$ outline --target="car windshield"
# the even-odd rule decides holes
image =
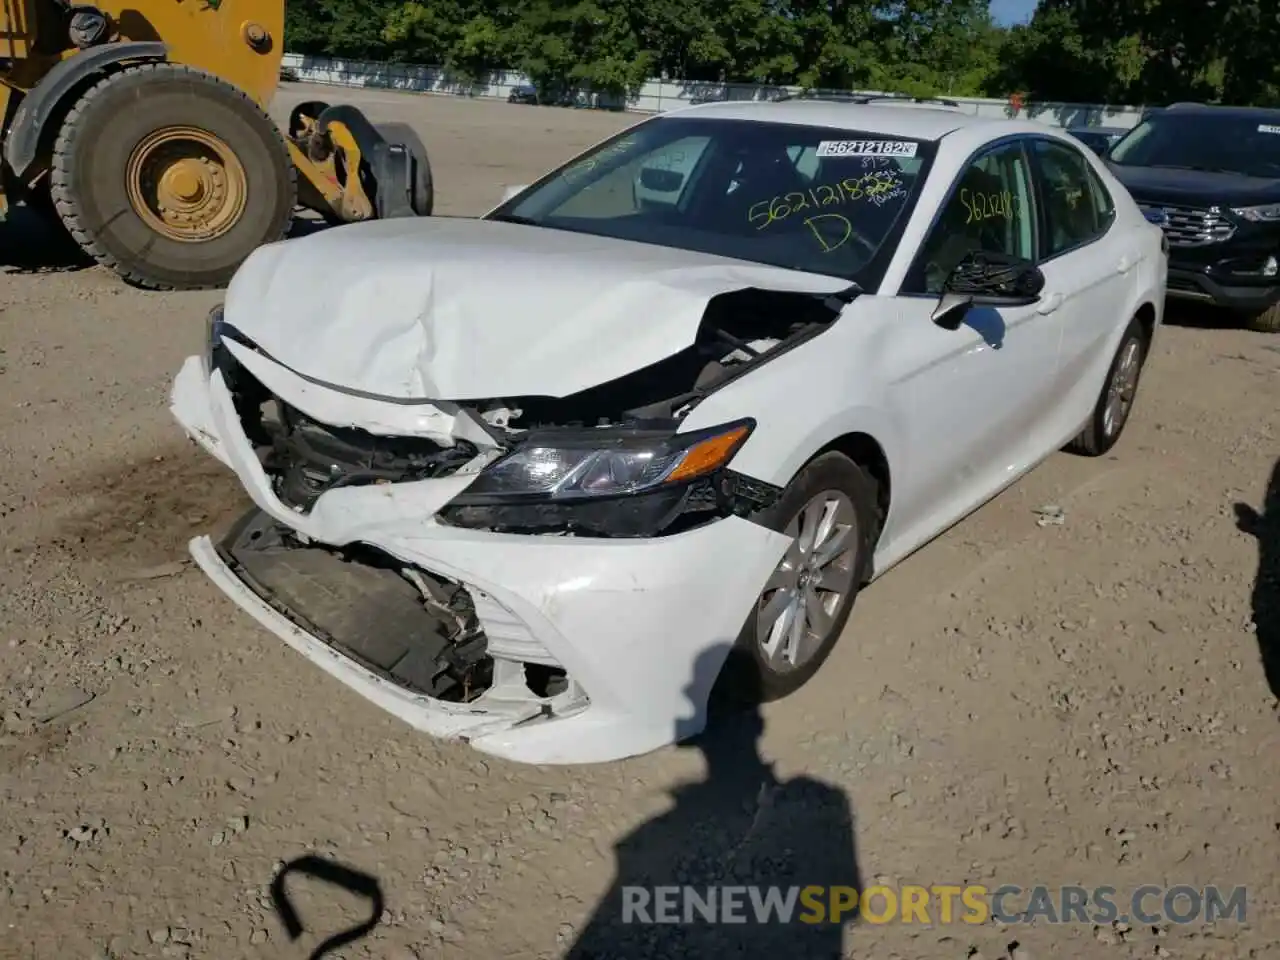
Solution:
[[[892,244],[920,190],[935,144],[869,132],[751,121],[669,117],[644,122],[580,156],[493,211],[489,218],[666,246],[846,278],[870,289]]]
[[[1262,178],[1280,178],[1280,117],[1270,120],[1236,114],[1186,113],[1171,111],[1153,115],[1145,119],[1110,150],[1109,159],[1118,165],[1190,169],[1227,172]]]

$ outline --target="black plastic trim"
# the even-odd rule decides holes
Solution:
[[[56,64],[23,99],[6,134],[4,148],[5,158],[15,177],[21,180],[26,176],[37,157],[42,132],[63,99],[86,78],[109,67],[132,61],[162,61],[167,59],[168,49],[164,43],[147,41],[113,43],[91,48]]]

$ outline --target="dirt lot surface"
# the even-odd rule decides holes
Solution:
[[[313,880],[289,878],[306,931],[292,942],[267,894],[277,864],[314,851],[377,878],[386,904],[374,931],[338,952],[350,958],[561,957],[586,929],[618,872],[636,883],[752,883],[784,870],[800,883],[847,882],[855,859],[862,882],[1114,886],[1120,904],[1139,884],[1248,886],[1246,924],[940,924],[859,924],[844,932],[845,956],[872,958],[1280,958],[1280,728],[1253,618],[1275,617],[1275,596],[1258,579],[1260,539],[1238,529],[1236,503],[1271,508],[1260,540],[1274,569],[1280,492],[1280,339],[1187,319],[1160,335],[1129,431],[1112,456],[1093,461],[1060,455],[866,591],[832,660],[802,693],[764,709],[762,734],[747,720],[727,724],[702,747],[673,748],[624,763],[574,769],[519,767],[416,735],[322,674],[249,620],[184,561],[186,540],[236,517],[247,504],[230,474],[187,444],[166,411],[167,388],[183,357],[200,349],[204,316],[218,296],[133,291],[103,269],[56,269],[57,252],[24,220],[0,231],[0,438],[0,792],[0,955],[68,960],[111,957],[298,958],[368,915],[368,901]],[[381,118],[413,121],[432,153],[441,214],[476,214],[550,165],[630,121],[619,116],[381,93],[331,92]],[[671,928],[628,927],[613,956],[763,955],[736,927],[696,946],[672,947]],[[790,933],[770,956],[832,957],[835,945]],[[278,112],[318,92],[293,86],[282,93]],[[1060,506],[1064,522],[1039,525],[1037,508]]]

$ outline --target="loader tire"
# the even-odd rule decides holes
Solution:
[[[255,102],[235,87],[207,73],[178,63],[140,65],[106,77],[85,92],[67,115],[55,142],[50,185],[57,212],[74,239],[88,254],[135,285],[152,289],[206,289],[224,286],[244,259],[261,244],[281,239],[289,229],[296,200],[296,174],[280,131]]]
[[[44,182],[26,192],[23,198],[24,204],[46,232],[46,242],[53,245],[60,260],[65,253],[68,260],[67,266],[70,270],[92,266],[94,261],[86,255],[69,232],[59,215],[46,178]]]
[[[407,184],[409,204],[418,216],[429,216],[433,213],[434,199],[434,191],[432,174],[427,151],[420,138],[409,124],[401,122],[384,122],[376,125],[377,132],[390,144],[399,144],[404,146],[413,158],[413,171],[411,182]]]

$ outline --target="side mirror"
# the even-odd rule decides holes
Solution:
[[[1026,306],[1038,301],[1045,284],[1044,275],[1033,262],[1009,255],[977,251],[965,256],[952,272],[944,285],[943,293],[931,317],[935,324],[947,330],[958,329],[969,309],[976,305],[996,307]]]
[[[953,331],[958,330],[969,310],[974,304],[973,296],[944,292],[931,316],[932,322],[944,329]]]
[[[514,185],[505,187],[500,203],[505,203],[526,189],[528,185]]]
[[[679,190],[684,180],[684,175],[677,171],[657,168],[642,168],[639,175],[640,185],[647,190],[659,193],[671,193]]]

